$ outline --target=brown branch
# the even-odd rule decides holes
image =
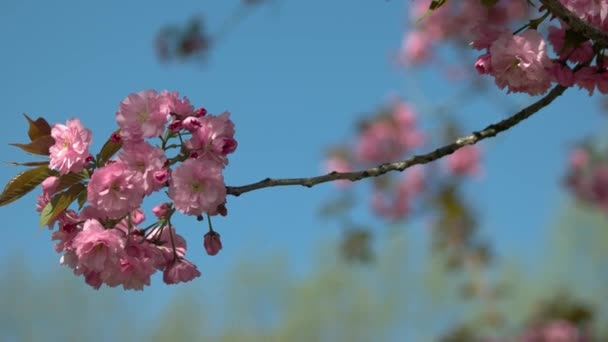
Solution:
[[[541,3],[554,15],[566,23],[570,28],[604,47],[608,47],[608,35],[580,18],[569,10],[558,0],[540,0]]]
[[[417,155],[405,160],[382,164],[369,169],[355,172],[333,172],[320,176],[309,178],[299,178],[275,179],[267,178],[258,182],[241,186],[227,186],[227,193],[231,195],[238,196],[247,192],[268,187],[298,185],[309,187],[322,183],[339,180],[344,180],[357,181],[365,178],[381,176],[391,171],[402,171],[414,165],[428,163],[439,159],[454,152],[459,149],[467,145],[472,145],[484,139],[495,136],[499,133],[505,131],[518,124],[549,104],[564,92],[566,88],[562,86],[558,85],[551,90],[548,94],[534,103],[523,109],[506,119],[494,124],[492,124],[480,131],[474,132],[467,136],[458,139],[452,143],[438,148],[433,151],[426,154]]]

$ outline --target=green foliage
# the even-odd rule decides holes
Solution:
[[[54,175],[54,171],[51,170],[46,166],[39,166],[22,172],[18,174],[9,181],[0,195],[0,206],[9,204],[25,195],[34,189],[48,177]]]

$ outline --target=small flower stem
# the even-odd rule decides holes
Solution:
[[[210,232],[214,232],[214,229],[213,231],[211,220],[210,215],[207,214],[208,225],[209,229]]]
[[[170,221],[170,217],[168,217],[166,225],[168,226],[169,230],[169,234],[172,247],[173,254],[174,260],[175,262],[178,258],[178,256],[176,250],[173,233],[171,227]]]

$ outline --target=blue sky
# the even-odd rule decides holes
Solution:
[[[459,83],[448,83],[436,71],[401,71],[390,63],[390,55],[399,45],[404,24],[404,2],[376,0],[364,1],[305,1],[285,0],[257,10],[243,21],[213,50],[206,64],[160,64],[153,51],[153,39],[162,25],[184,22],[194,14],[206,13],[212,33],[237,5],[237,1],[106,1],[100,2],[7,0],[0,2],[0,81],[4,119],[0,129],[0,161],[27,161],[27,156],[7,143],[26,141],[26,124],[21,113],[44,117],[53,124],[77,116],[92,130],[97,148],[115,128],[114,114],[120,101],[130,93],[145,89],[174,90],[214,113],[231,110],[239,146],[224,174],[228,185],[241,185],[269,177],[293,177],[318,175],[324,147],[350,138],[355,117],[384,103],[387,95],[395,92],[421,108],[451,93]],[[603,122],[597,111],[597,101],[573,88],[548,109],[497,138],[483,142],[485,178],[471,181],[466,190],[481,216],[483,235],[491,238],[500,253],[533,256],[565,195],[560,186],[569,144],[584,136],[599,131]],[[207,257],[202,248],[203,225],[186,217],[176,220],[176,227],[188,238],[190,257],[204,273],[195,286],[213,288],[230,267],[244,258],[255,258],[273,250],[287,251],[297,273],[309,266],[319,242],[336,238],[340,231],[315,215],[320,203],[334,192],[334,186],[325,184],[309,190],[301,187],[266,189],[228,199],[229,217],[214,220],[226,248],[216,257]],[[58,264],[58,256],[53,250],[48,231],[38,229],[34,193],[0,210],[4,223],[4,236],[8,241],[0,251],[3,256],[19,253],[37,267],[69,272]],[[508,111],[495,109],[501,105],[471,104],[464,110],[454,109],[467,129],[478,129],[503,117]],[[139,298],[160,294],[167,298],[181,287],[166,287],[157,279]],[[0,166],[0,181],[5,184],[18,170],[14,166]],[[365,222],[378,222],[364,212],[355,216]],[[420,119],[426,124],[434,119],[419,110]],[[527,97],[517,97],[517,101],[531,102]]]

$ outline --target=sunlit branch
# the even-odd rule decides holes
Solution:
[[[551,90],[548,94],[534,103],[523,109],[506,119],[494,124],[492,124],[481,130],[460,138],[449,144],[438,148],[431,152],[424,154],[416,155],[405,160],[382,164],[369,169],[355,172],[333,172],[320,176],[308,178],[297,178],[277,179],[267,178],[258,182],[241,186],[227,186],[227,193],[231,195],[238,196],[247,192],[268,187],[298,185],[309,187],[322,183],[340,180],[344,180],[357,181],[365,178],[376,177],[380,176],[392,171],[402,171],[414,165],[430,163],[450,154],[467,145],[472,145],[484,139],[496,136],[499,133],[505,131],[518,124],[543,108],[548,105],[565,91],[565,87],[558,85]]]
[[[608,47],[608,35],[578,17],[570,11],[558,0],[540,0],[541,3],[554,15],[566,23],[571,28],[575,31],[592,40],[604,47]]]

